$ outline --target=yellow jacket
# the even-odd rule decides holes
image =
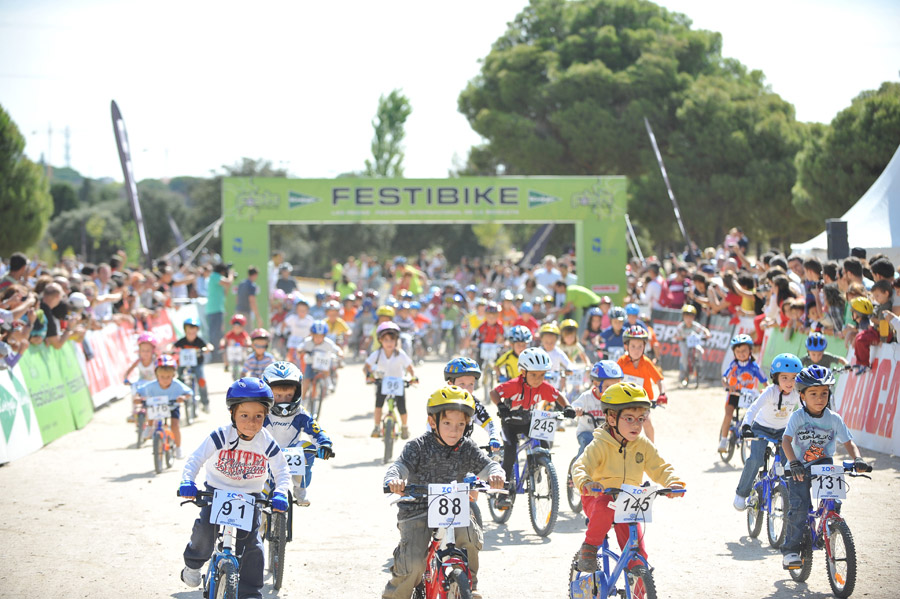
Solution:
[[[593,439],[573,466],[573,481],[576,489],[580,490],[587,481],[597,482],[605,488],[619,488],[623,484],[638,486],[642,484],[644,472],[653,481],[665,487],[681,481],[674,473],[673,467],[662,459],[652,442],[642,434],[634,441],[626,443],[620,454],[620,444],[604,426],[593,431]]]

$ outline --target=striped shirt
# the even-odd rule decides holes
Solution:
[[[274,357],[270,352],[265,352],[262,358],[257,358],[254,351],[245,361],[242,372],[242,376],[247,376],[261,378],[266,367],[267,367],[276,361]]]

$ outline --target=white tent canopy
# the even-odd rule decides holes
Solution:
[[[866,192],[840,219],[847,222],[849,247],[860,247],[866,249],[869,256],[879,253],[883,253],[891,257],[892,262],[896,265],[900,264],[900,147],[898,147],[884,171]],[[793,252],[803,254],[814,254],[824,258],[827,252],[827,233],[823,232],[805,243],[792,245]]]

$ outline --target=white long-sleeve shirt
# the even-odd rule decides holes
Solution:
[[[214,488],[255,493],[262,492],[270,467],[275,480],[275,491],[287,495],[292,483],[289,468],[280,447],[269,432],[263,429],[248,441],[241,439],[236,428],[232,424],[215,429],[186,460],[181,479],[194,481],[201,468],[205,465],[207,484]]]
[[[572,408],[581,408],[585,414],[578,418],[576,431],[576,435],[582,432],[591,432],[595,430],[595,422],[602,422],[605,418],[602,402],[596,397],[593,387],[583,392],[577,399],[572,402]]]
[[[779,408],[779,401],[780,389],[776,384],[771,384],[760,394],[745,413],[742,424],[751,425],[755,422],[762,426],[778,430],[786,428],[791,415],[799,405],[800,399],[799,393],[795,390],[790,393],[781,395],[781,404]]]

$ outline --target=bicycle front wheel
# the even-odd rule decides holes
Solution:
[[[751,445],[751,441],[742,439],[739,443],[740,443],[740,452],[742,464],[745,464],[750,455]]]
[[[799,582],[804,582],[809,578],[812,569],[813,553],[810,532],[807,530],[804,535],[800,553],[802,564],[801,568],[789,570],[790,575],[793,580]]]
[[[785,523],[784,519],[787,513],[788,505],[788,500],[786,490],[783,484],[776,484],[772,492],[767,518],[767,532],[770,546],[774,548],[780,548],[784,541],[785,533]]]
[[[160,474],[163,469],[163,464],[164,458],[163,454],[164,450],[163,446],[164,444],[163,435],[161,431],[155,431],[153,438],[153,453],[154,467],[156,474]]]
[[[547,536],[552,532],[558,516],[559,504],[559,496],[558,481],[554,465],[548,458],[543,457],[535,461],[534,466],[530,469],[528,479],[529,511],[532,525],[536,533],[540,536]]]
[[[734,454],[737,441],[736,437],[733,431],[730,431],[728,436],[727,443],[727,447],[726,451],[720,454],[722,458],[725,463],[729,463],[732,458]]]
[[[467,572],[461,568],[454,568],[447,576],[449,585],[447,595],[447,599],[471,599],[472,595],[470,582]]]
[[[567,476],[567,499],[571,508],[576,514],[580,514],[582,510],[582,502],[580,492],[575,488],[572,476],[572,469],[575,462],[578,458],[578,456],[572,459],[569,465]]]
[[[143,443],[144,439],[144,428],[146,425],[146,413],[142,411],[137,413],[136,418],[137,437],[136,448],[140,449]]]
[[[657,593],[654,580],[651,572],[645,566],[637,566],[627,570],[628,584],[630,592],[628,596],[634,599],[657,599]]]
[[[386,417],[383,422],[383,428],[384,450],[383,463],[389,463],[392,458],[395,428],[395,424],[392,417]]]
[[[218,565],[215,577],[215,599],[237,599],[238,581],[238,574],[233,563],[229,560],[223,559]]]
[[[492,494],[488,496],[488,503],[489,511],[494,522],[503,524],[510,519],[513,507],[511,504],[509,508],[501,510],[496,503],[498,495]]]
[[[287,537],[287,517],[285,513],[276,512],[271,515],[272,520],[271,535],[269,538],[271,559],[272,561],[271,568],[273,575],[273,588],[278,591],[282,585],[284,570],[284,562]]]
[[[748,533],[751,538],[756,538],[760,534],[764,520],[763,507],[763,498],[759,486],[754,486],[748,499],[750,500],[750,507],[747,508],[747,525]]]
[[[844,520],[833,520],[825,524],[830,530],[826,544],[826,565],[830,585],[835,596],[841,598],[849,597],[854,590],[856,579],[856,557],[855,544],[848,526]]]

